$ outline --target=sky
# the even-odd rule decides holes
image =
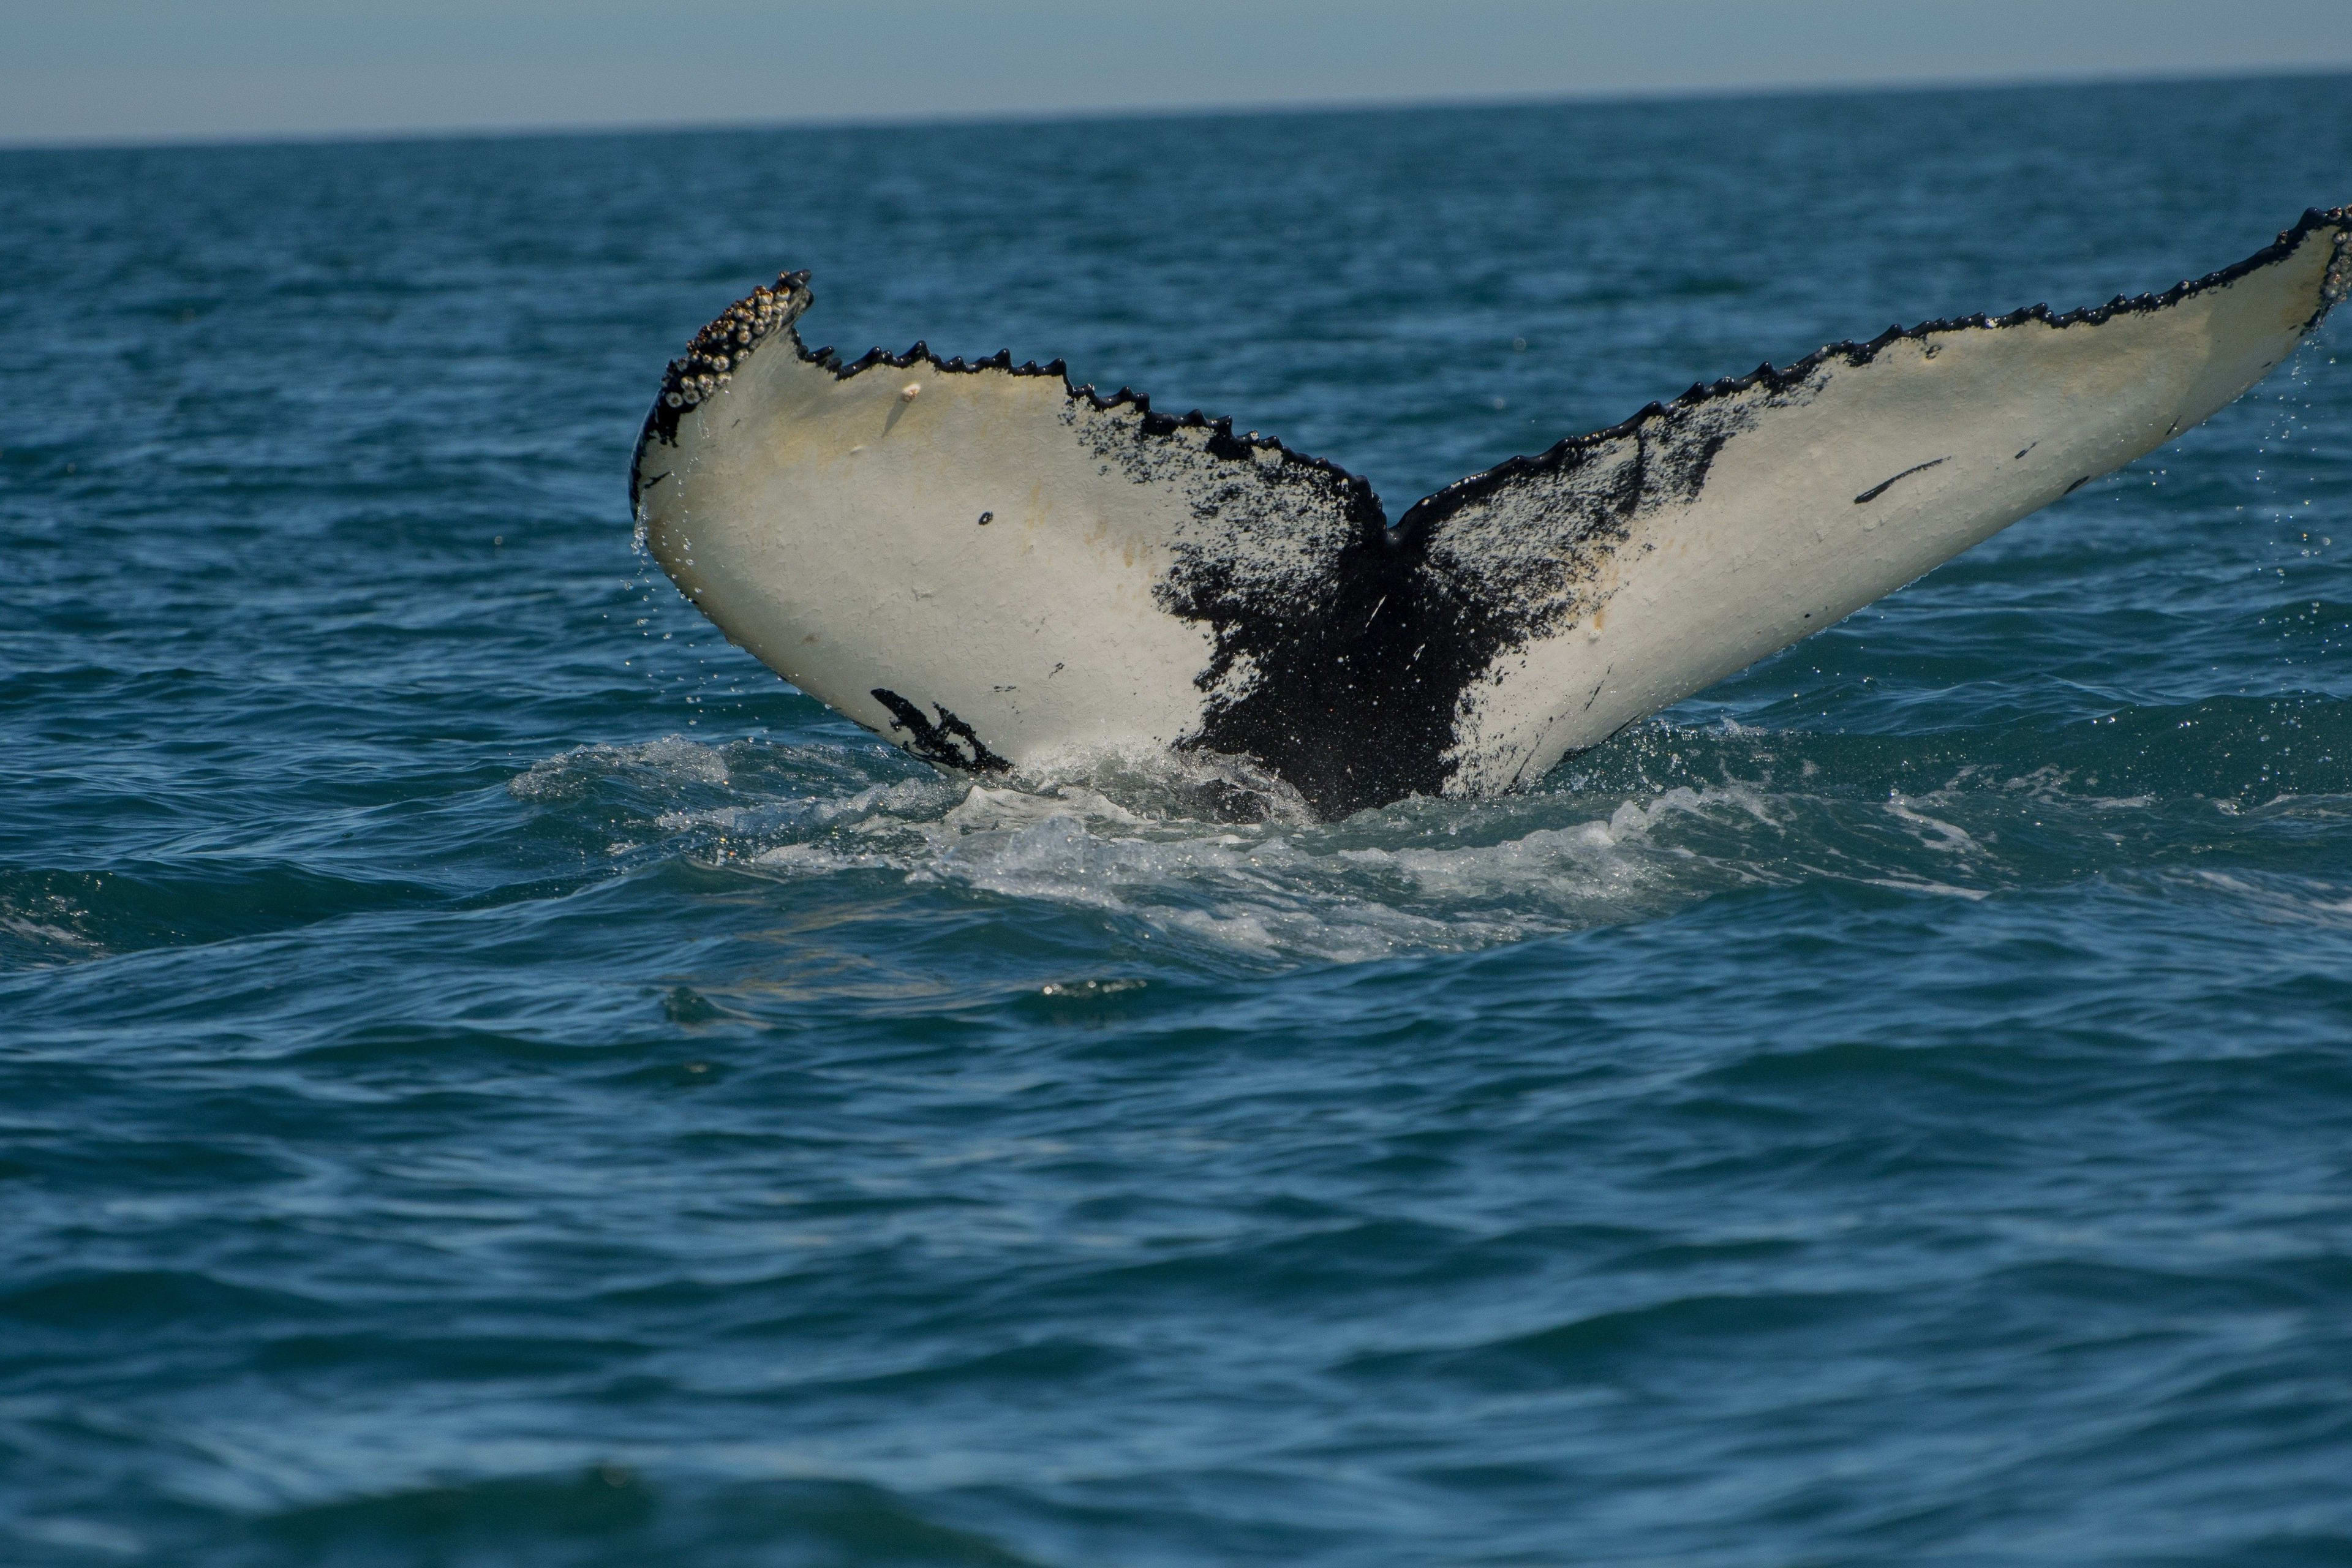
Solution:
[[[1878,85],[2257,73],[2352,68],[2352,2],[2334,0],[864,0],[854,4],[684,0],[0,0],[0,144],[82,143],[601,127],[926,120],[1267,106],[1465,101]]]

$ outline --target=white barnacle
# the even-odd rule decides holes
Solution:
[[[899,394],[901,400],[910,402],[918,396],[921,390],[920,383],[910,382],[901,388]]]

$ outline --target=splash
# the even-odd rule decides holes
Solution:
[[[765,884],[788,901],[829,886],[945,889],[1017,909],[1076,911],[1135,937],[1267,963],[1352,962],[1407,952],[1455,951],[1664,916],[1727,892],[1831,882],[1969,900],[2145,868],[2152,856],[2201,857],[2224,843],[2254,868],[2294,851],[2311,823],[2352,810],[2337,704],[2302,709],[2221,698],[2182,707],[2132,710],[2031,734],[2009,729],[1937,741],[1657,723],[1643,726],[1541,790],[1485,802],[1416,797],[1336,823],[1321,822],[1283,781],[1233,758],[1133,751],[1060,754],[1050,766],[982,783],[940,775],[878,744],[699,742],[675,734],[638,744],[577,747],[534,765],[509,785],[516,800],[620,826],[612,852],[622,865],[681,858]],[[2294,722],[2311,741],[2309,763],[2283,771],[2280,738]]]

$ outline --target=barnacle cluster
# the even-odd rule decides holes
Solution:
[[[2352,297],[2352,223],[2336,229],[2334,252],[2323,283],[2323,299],[2331,307],[2344,302],[2347,297]],[[2343,211],[2338,215],[2352,218],[2352,211]]]
[[[676,411],[694,407],[730,383],[732,370],[762,340],[790,321],[805,303],[806,271],[781,274],[774,288],[761,287],[731,306],[698,333],[685,354],[668,364],[661,398],[662,405]]]

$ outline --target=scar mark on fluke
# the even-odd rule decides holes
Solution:
[[[1948,460],[1948,458],[1941,458],[1916,465],[1898,473],[1854,497],[1854,504],[1867,504],[1880,496],[1898,481],[1912,475],[1937,466]]]
[[[970,725],[943,706],[933,703],[938,721],[925,718],[916,705],[889,689],[875,688],[869,694],[893,713],[892,730],[907,730],[912,736],[905,749],[923,761],[962,770],[995,773],[1010,772],[1011,763],[983,744]]]

